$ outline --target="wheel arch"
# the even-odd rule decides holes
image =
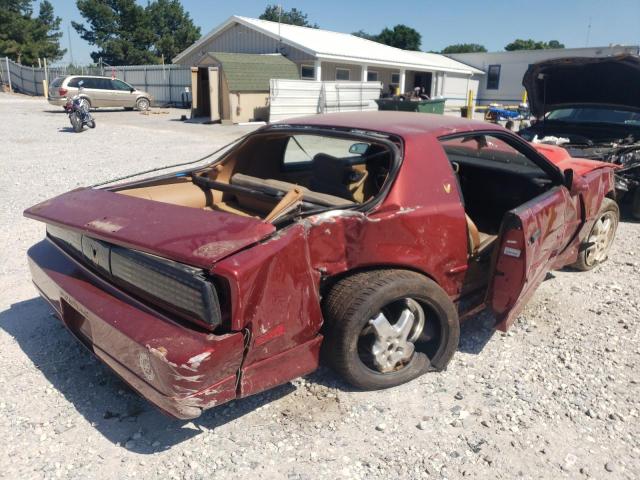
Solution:
[[[320,294],[323,299],[327,296],[326,295],[335,284],[341,280],[350,276],[366,272],[381,270],[402,270],[417,273],[434,282],[444,290],[443,286],[434,275],[409,265],[399,264],[374,264],[372,265],[360,266],[337,273],[323,278],[320,287]]]

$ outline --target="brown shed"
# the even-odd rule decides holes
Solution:
[[[212,121],[220,120],[224,123],[238,123],[252,121],[269,120],[269,92],[271,79],[300,79],[298,68],[296,64],[280,54],[255,54],[208,52],[193,70],[194,116],[210,117]]]

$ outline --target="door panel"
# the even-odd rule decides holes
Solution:
[[[503,331],[507,330],[550,270],[554,259],[563,248],[567,240],[565,227],[566,213],[571,207],[571,198],[566,188],[559,186],[508,212],[503,220],[499,240],[499,247],[495,254],[494,263],[487,295],[487,304],[494,311],[496,318],[496,328]]]
[[[136,96],[131,91],[132,87],[118,79],[111,79],[111,90],[108,92],[111,97],[111,102],[112,106],[117,107],[134,107],[135,105]]]

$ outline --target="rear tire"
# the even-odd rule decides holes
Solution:
[[[593,226],[586,240],[581,244],[578,259],[571,267],[581,271],[587,271],[592,269],[603,262],[608,258],[608,253],[613,242],[619,221],[620,215],[619,208],[616,202],[609,198],[604,198],[600,209],[597,215]],[[603,228],[608,222],[607,235],[601,234],[598,230]]]
[[[88,112],[91,108],[91,103],[89,99],[85,97],[83,97],[82,99],[81,97],[80,104],[83,109],[86,105],[86,108]]]
[[[459,339],[459,321],[455,307],[444,290],[433,281],[416,272],[389,269],[362,272],[340,280],[332,288],[323,304],[323,311],[326,323],[323,355],[326,361],[352,385],[365,390],[372,390],[393,387],[407,382],[429,371],[445,369],[457,348]],[[381,351],[377,330],[373,341],[366,337],[371,334],[372,322],[383,314],[390,318],[394,316],[390,309],[399,312],[397,305],[403,302],[413,302],[405,305],[417,305],[424,313],[420,330],[414,332],[408,346],[406,334],[403,344],[390,342],[386,345],[391,355],[398,346],[397,351],[412,351],[411,356],[386,370],[377,363]],[[396,327],[399,321],[387,326]]]
[[[92,120],[88,122],[87,125],[89,128],[94,129],[96,125],[95,120]]]

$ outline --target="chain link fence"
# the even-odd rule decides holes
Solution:
[[[43,80],[47,80],[49,84],[57,77],[69,75],[85,75],[106,76],[118,78],[130,84],[139,89],[149,92],[153,97],[155,106],[165,106],[174,105],[183,106],[185,89],[191,87],[191,68],[180,65],[95,66],[85,67],[74,66],[52,67],[30,67],[18,64],[5,57],[0,60],[0,83],[17,93],[38,96],[44,95],[44,89]]]

